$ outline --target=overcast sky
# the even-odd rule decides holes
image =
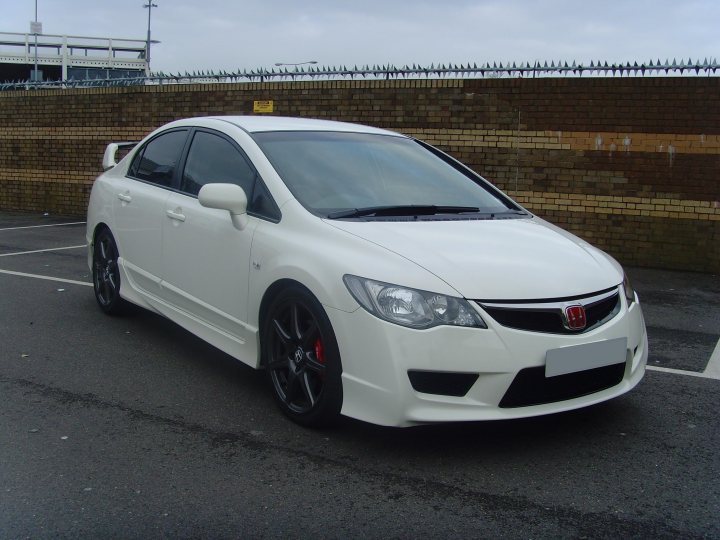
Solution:
[[[475,63],[575,60],[584,63],[594,60],[617,62],[720,57],[720,0],[354,0],[153,0],[152,37],[162,42],[152,47],[152,70],[169,72],[216,69],[237,70],[272,67],[275,62],[299,62],[314,60],[325,66],[388,64]],[[142,7],[146,0],[37,0],[39,17],[45,34],[54,34],[145,39],[147,30],[147,10]],[[29,22],[34,18],[35,0],[0,0],[0,32],[29,32]]]

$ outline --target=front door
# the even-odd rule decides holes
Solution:
[[[256,173],[234,142],[220,135],[209,131],[197,130],[193,135],[184,168],[179,193],[172,193],[166,202],[163,223],[162,297],[187,319],[184,323],[205,327],[203,337],[234,356],[250,363],[254,362],[255,347],[253,330],[246,327],[251,245],[258,218],[250,216],[248,226],[241,231],[235,228],[227,211],[202,207],[196,196],[205,183],[233,183],[242,186],[247,195],[251,195]]]

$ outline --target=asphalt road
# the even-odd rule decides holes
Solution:
[[[710,275],[630,269],[644,309],[649,330],[651,371],[634,391],[613,401],[584,410],[527,420],[388,429],[349,420],[332,431],[307,430],[290,423],[277,411],[263,377],[158,316],[145,312],[122,318],[104,317],[94,302],[84,255],[84,224],[35,227],[72,221],[0,212],[0,538],[92,537],[97,538],[199,537],[432,538],[440,537],[515,538],[720,538],[720,373],[716,373],[720,332],[720,278]]]

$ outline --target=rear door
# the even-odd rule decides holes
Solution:
[[[128,176],[117,183],[113,207],[115,226],[113,233],[118,244],[121,261],[134,287],[140,292],[157,296],[160,290],[159,286],[162,260],[162,227],[164,219],[165,203],[173,188],[177,185],[178,167],[189,129],[178,129],[163,132],[146,143],[136,155],[128,171]]]

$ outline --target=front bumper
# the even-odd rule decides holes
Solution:
[[[647,337],[641,309],[637,301],[628,306],[624,298],[620,313],[600,327],[581,335],[561,335],[517,330],[501,326],[479,307],[475,306],[488,325],[488,329],[464,328],[445,326],[424,330],[414,330],[382,321],[361,308],[349,313],[325,307],[338,340],[343,366],[343,415],[381,425],[404,426],[426,423],[520,418],[571,410],[608,400],[632,389],[643,378],[647,356]],[[627,353],[621,380],[610,387],[581,396],[537,405],[501,407],[501,402],[519,372],[528,368],[544,367],[547,350],[620,338],[627,338]],[[478,374],[477,379],[464,396],[433,394],[415,391],[407,373],[411,370]]]

